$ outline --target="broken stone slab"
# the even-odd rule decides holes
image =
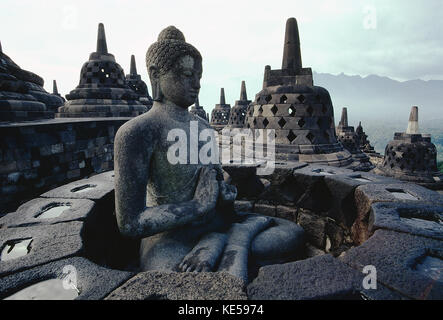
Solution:
[[[67,281],[68,272],[72,272],[69,277],[73,276],[76,281],[75,286],[78,290],[76,299],[81,300],[101,300],[135,274],[133,272],[114,270],[100,266],[82,257],[74,257],[49,263],[21,272],[0,278],[0,299],[3,299],[31,286],[52,279],[58,279]],[[55,296],[55,290],[39,291],[43,296],[36,296],[36,299],[55,300],[62,299],[58,296]],[[17,298],[25,299],[29,295],[23,296],[24,292],[20,292],[20,296],[17,295]],[[61,281],[60,285],[63,289],[63,284]]]
[[[108,180],[103,177],[92,176],[92,177],[86,179],[82,179],[62,186],[51,190],[41,195],[40,197],[47,198],[56,198],[77,199],[81,199],[100,200],[106,197],[111,195],[114,191],[114,184]]]
[[[316,247],[320,249],[324,250],[326,246],[326,218],[304,209],[300,209],[298,215],[297,223],[304,229],[306,233],[307,241]]]
[[[369,238],[370,234],[368,224],[371,207],[372,204],[378,202],[403,202],[407,201],[412,203],[420,201],[439,205],[443,204],[443,196],[436,192],[414,184],[406,183],[399,183],[395,184],[371,184],[358,186],[354,194],[357,215],[354,223],[351,228],[353,240],[356,244],[360,244]]]
[[[385,229],[413,234],[436,239],[443,240],[443,204],[415,203],[384,203],[382,202],[373,204],[369,219],[369,231],[373,232],[378,229]]]
[[[366,291],[362,286],[362,282],[365,275],[351,268],[330,255],[326,254],[304,260],[278,265],[271,265],[260,268],[257,278],[252,283],[247,286],[247,291],[249,299],[256,300],[306,300],[329,299],[362,299],[362,294]]]
[[[229,184],[234,185],[237,189],[237,198],[241,198],[245,197],[249,198],[253,197],[257,197],[265,188],[263,184],[260,180],[256,173],[258,165],[252,164],[251,165],[245,164],[223,164],[223,169],[229,176]]]
[[[324,177],[324,182],[331,196],[331,208],[327,215],[347,227],[351,227],[356,217],[355,211],[356,212],[354,200],[354,193],[356,188],[361,185],[370,184],[375,184],[386,183],[384,184],[398,183],[399,181],[393,179],[364,172],[349,172],[351,173],[328,175]]]
[[[60,259],[72,256],[81,253],[84,248],[83,240],[81,235],[84,223],[75,221],[76,222],[61,223],[50,225],[45,225],[17,228],[0,229],[0,247],[2,251],[0,261],[0,276],[6,275]]]
[[[36,198],[20,206],[17,211],[0,218],[0,224],[4,227],[24,227],[34,225],[45,225],[78,220],[83,221],[94,211],[95,206],[95,202],[87,199],[70,199],[68,200],[60,198]]]
[[[186,272],[182,273],[172,272],[148,271],[139,274],[129,280],[109,295],[105,300],[246,300],[247,296],[244,290],[244,284],[242,280],[224,272],[206,272],[194,273]]]
[[[310,165],[299,169],[294,170],[293,173],[294,180],[297,187],[297,206],[303,208],[319,212],[326,212],[331,208],[332,196],[325,183],[325,177],[346,174],[352,174],[351,170],[320,165]]]
[[[443,269],[443,242],[427,238],[386,230],[377,230],[372,237],[363,244],[348,251],[339,259],[358,270],[362,270],[364,266],[371,265],[376,268],[376,272],[377,280],[386,286],[410,298],[417,299],[443,299],[443,278],[441,272]]]

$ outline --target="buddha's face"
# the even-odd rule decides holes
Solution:
[[[194,59],[192,56],[187,55],[180,58],[172,69],[165,74],[159,77],[160,87],[163,97],[164,102],[169,101],[183,108],[186,108],[193,104],[198,96],[200,88],[200,80],[202,73],[202,65],[201,60]]]

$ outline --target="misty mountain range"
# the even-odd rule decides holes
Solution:
[[[326,88],[330,93],[334,107],[336,126],[340,120],[342,107],[348,107],[349,125],[356,127],[360,120],[369,139],[378,152],[383,153],[387,142],[393,138],[394,132],[402,132],[406,131],[410,111],[412,106],[419,106],[419,121],[420,133],[431,133],[433,142],[437,147],[439,160],[443,160],[443,80],[433,80],[425,81],[421,80],[399,81],[375,75],[370,75],[366,77],[356,76],[350,76],[343,74],[335,75],[324,73],[314,73],[314,84]]]

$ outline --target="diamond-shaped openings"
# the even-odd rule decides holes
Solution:
[[[269,102],[270,101],[272,100],[272,97],[273,96],[270,95],[266,96],[265,100],[268,104]]]
[[[280,98],[280,103],[283,104],[287,102],[287,98],[286,95],[282,95]]]
[[[309,106],[306,110],[309,115],[312,116],[313,112],[313,110],[312,106]]]
[[[303,118],[301,118],[298,122],[299,127],[302,128],[305,124],[305,122]]]
[[[275,117],[275,115],[278,111],[278,107],[274,104],[272,108],[271,107],[271,111],[274,115]]]
[[[263,109],[261,105],[258,110],[260,116],[263,112]]]
[[[312,144],[314,140],[314,136],[310,131],[307,136],[306,134],[306,137]]]
[[[293,140],[294,141],[296,138],[297,137],[292,130],[290,130],[288,135],[287,136],[288,139],[291,144]]]
[[[303,103],[306,99],[306,97],[302,94],[300,94],[297,99],[301,102],[299,103]]]
[[[265,129],[269,123],[269,122],[266,117],[263,121],[263,125]]]
[[[292,105],[288,108],[288,112],[289,116],[294,117],[296,112],[296,108]]]
[[[286,122],[282,116],[278,122],[279,126],[282,128],[285,126]]]

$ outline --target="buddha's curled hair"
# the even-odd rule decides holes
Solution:
[[[164,74],[169,71],[179,58],[186,55],[190,55],[197,60],[201,60],[202,58],[198,50],[190,44],[186,43],[183,33],[174,26],[169,26],[160,32],[157,41],[150,46],[146,54],[146,65],[149,73],[150,66],[155,65],[158,69],[160,74]]]

